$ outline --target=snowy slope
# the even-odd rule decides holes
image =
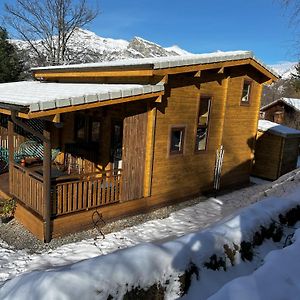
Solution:
[[[119,59],[134,58],[156,57],[180,55],[187,54],[192,54],[176,46],[165,48],[152,42],[146,40],[139,37],[135,37],[130,41],[119,39],[103,38],[90,31],[78,28],[75,33],[69,41],[67,55],[68,53],[68,61],[74,63],[84,63],[93,62],[110,61]],[[31,67],[40,65],[35,53],[30,50],[26,42],[18,40],[10,40],[19,50],[25,54],[25,61],[29,60],[29,66]],[[41,45],[42,41],[34,41],[33,43],[38,49],[42,49]]]
[[[227,272],[221,270],[216,272],[203,267],[203,263],[214,253],[218,254],[223,253],[223,245],[239,244],[243,240],[249,240],[261,224],[267,225],[280,214],[299,204],[300,182],[300,170],[295,172],[293,176],[285,181],[283,186],[275,182],[271,188],[263,193],[267,197],[249,207],[239,211],[205,230],[189,234],[173,240],[161,243],[142,243],[135,247],[117,251],[111,254],[98,256],[102,249],[95,241],[89,245],[85,244],[78,245],[70,243],[68,255],[62,249],[49,252],[45,258],[38,254],[31,256],[29,262],[33,270],[5,282],[0,288],[0,299],[11,299],[16,300],[25,298],[29,300],[60,299],[123,299],[124,294],[129,290],[139,286],[147,289],[155,283],[160,283],[165,289],[165,299],[177,299],[180,294],[180,284],[177,278],[192,262],[201,269],[200,277],[193,276],[190,289],[184,299],[205,299],[219,290],[225,283],[238,276],[251,274],[255,269],[260,267],[264,268],[264,256],[272,250],[279,248],[268,240],[256,250],[253,262],[244,261],[237,252],[235,266],[231,266],[227,260]],[[280,263],[281,254],[277,256],[275,264],[267,257],[265,266],[276,265],[284,265],[283,272],[278,267],[276,271],[278,280],[272,283],[279,289],[282,284],[289,287],[289,297],[280,298],[281,294],[273,293],[273,297],[261,298],[253,297],[252,289],[242,289],[250,293],[237,298],[230,298],[236,294],[230,293],[228,298],[220,297],[216,299],[295,299],[290,296],[298,294],[299,284],[299,272],[293,272],[287,278],[284,272],[292,267],[299,269],[299,261],[295,255],[299,253],[299,241],[297,247],[292,254],[295,260],[287,260],[283,257]],[[9,267],[17,274],[24,268],[24,261],[25,251],[16,252],[0,243],[0,262],[11,255]],[[192,213],[193,206],[184,213],[187,221],[205,213]],[[157,224],[149,231],[143,230],[144,235],[150,235],[157,229],[161,228],[160,223],[164,220],[157,220]],[[253,287],[264,296],[265,289],[271,290],[269,285],[261,285]],[[74,264],[75,256],[78,260],[90,257],[90,258]],[[122,234],[123,238],[130,239],[135,237]],[[1,269],[4,273],[7,266],[3,265]],[[290,281],[283,282],[284,277]]]
[[[273,69],[283,78],[281,79],[288,79],[291,77],[292,73],[296,73],[295,67],[297,64],[297,62],[283,62],[281,63],[276,64],[269,66]]]

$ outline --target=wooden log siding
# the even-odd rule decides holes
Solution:
[[[88,175],[79,179],[69,180],[65,176],[65,181],[56,183],[52,186],[54,199],[53,204],[53,215],[57,216],[78,211],[87,210],[109,204],[115,203],[120,201],[121,183],[121,169],[116,171],[109,171],[105,173],[100,173],[96,175]]]
[[[11,194],[14,196],[24,204],[43,217],[44,216],[43,197],[43,181],[42,177],[14,163],[10,169],[12,173],[11,176]]]

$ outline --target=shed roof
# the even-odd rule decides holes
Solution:
[[[268,104],[262,107],[261,106],[261,111],[263,111],[274,105],[276,105],[278,103],[283,103],[290,107],[294,108],[296,111],[300,112],[300,99],[296,98],[287,98],[283,97]]]
[[[219,51],[217,52],[202,54],[185,55],[181,56],[158,57],[150,58],[128,59],[119,60],[107,62],[92,63],[80,64],[66,65],[43,67],[33,68],[32,71],[58,71],[77,70],[98,69],[102,70],[109,69],[119,69],[121,68],[126,69],[143,68],[156,70],[161,69],[178,67],[185,66],[197,65],[221,62],[248,59],[253,59],[265,69],[278,78],[280,77],[275,71],[257,59],[254,55],[252,51],[233,51],[223,52]]]
[[[300,131],[292,128],[275,123],[270,121],[264,120],[259,120],[258,125],[258,130],[265,132],[268,132],[273,134],[276,135],[284,137],[300,137]]]
[[[150,85],[128,84],[98,84],[76,83],[53,83],[34,81],[22,81],[20,82],[4,83],[0,85],[0,106],[7,108],[11,105],[26,108],[31,112],[35,112],[69,106],[115,99],[133,96],[144,95],[164,91],[164,85]]]

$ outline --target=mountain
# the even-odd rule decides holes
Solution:
[[[139,37],[135,37],[130,41],[119,39],[103,38],[90,31],[78,28],[70,39],[67,52],[67,63],[84,63],[93,62],[110,61],[119,59],[134,58],[156,57],[167,56],[182,55],[191,53],[176,46],[165,48],[159,45]],[[41,63],[35,53],[30,48],[26,42],[19,40],[10,40],[22,54],[29,67],[37,66]],[[38,40],[32,42],[36,48],[43,52],[43,55],[46,56],[46,53],[42,49],[42,40]]]
[[[292,73],[296,73],[295,66],[299,63],[295,62],[283,62],[269,66],[272,68],[281,76],[283,80],[290,79],[292,74]]]

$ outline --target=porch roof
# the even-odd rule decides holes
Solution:
[[[25,110],[27,113],[36,112],[79,105],[123,98],[142,95],[149,95],[151,98],[151,94],[164,91],[164,85],[158,85],[120,84],[99,84],[77,83],[54,83],[34,81],[19,81],[21,82],[4,83],[0,85],[0,108],[21,110]]]

